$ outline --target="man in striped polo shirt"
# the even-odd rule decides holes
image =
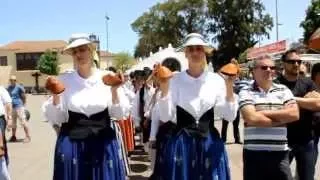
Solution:
[[[286,124],[299,119],[299,111],[293,95],[289,89],[283,85],[273,83],[273,77],[275,74],[275,67],[274,63],[269,56],[262,56],[254,60],[252,70],[254,82],[240,91],[239,96],[239,107],[245,123],[244,136],[244,146],[243,157],[244,167],[243,172],[244,176],[244,180],[268,180],[272,179],[287,180],[293,180],[289,164],[289,149],[287,139],[287,131]]]

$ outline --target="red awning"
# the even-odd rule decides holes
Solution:
[[[312,49],[315,49],[320,50],[320,26],[312,35],[309,40],[309,44],[308,47]]]

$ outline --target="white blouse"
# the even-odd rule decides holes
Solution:
[[[197,122],[200,119],[202,115],[212,108],[216,108],[216,109],[223,118],[229,121],[233,121],[236,116],[238,107],[238,103],[236,101],[232,102],[226,102],[226,87],[224,79],[218,74],[206,71],[202,73],[201,77],[195,78],[191,76],[185,71],[177,74],[170,80],[169,91],[168,95],[162,98],[158,101],[159,109],[160,120],[164,122],[172,121],[172,122],[176,123],[176,119],[174,118],[176,114],[176,106],[180,106],[194,117]]]
[[[139,111],[140,103],[140,89],[136,94],[132,104],[131,111],[135,126],[138,127],[140,126],[141,119]],[[144,93],[144,113],[147,113],[148,115],[148,108],[153,95],[155,93],[155,89],[152,87],[146,88],[145,86]]]
[[[151,141],[155,141],[156,139],[156,135],[157,135],[160,123],[160,117],[159,106],[157,102],[152,109],[151,116],[151,127],[149,140]]]
[[[12,103],[12,100],[9,93],[8,92],[4,87],[0,86],[0,116],[5,115],[6,115],[6,112],[5,105],[9,103]]]
[[[88,116],[95,114],[104,110],[108,107],[110,117],[112,118],[121,119],[128,115],[130,105],[128,100],[124,93],[122,88],[118,88],[119,104],[113,104],[112,101],[111,87],[106,85],[102,82],[102,78],[107,72],[96,70],[89,78],[85,79],[79,76],[78,72],[74,71],[74,72],[63,74],[57,78],[63,83],[65,87],[65,91],[60,95],[61,100],[60,104],[56,105],[52,105],[52,97],[47,100],[43,105],[43,111],[46,118],[50,123],[59,125],[62,123],[67,122],[68,118],[68,111],[78,112]]]

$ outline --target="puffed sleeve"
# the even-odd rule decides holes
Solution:
[[[215,81],[214,79],[217,89],[216,87],[217,93],[216,102],[215,107],[216,105],[216,110],[218,111],[222,118],[228,121],[233,121],[236,117],[238,109],[237,97],[236,97],[234,93],[234,100],[235,101],[231,102],[226,101],[226,87],[224,79],[218,75],[217,74]]]
[[[0,93],[1,101],[3,104],[12,103],[12,100],[8,91],[4,88],[0,86]]]
[[[135,97],[135,94],[132,90],[125,86],[123,86],[123,87],[125,94],[127,97],[131,106],[132,106],[133,101]]]
[[[52,96],[50,97],[43,103],[42,108],[43,113],[46,120],[53,125],[59,125],[59,127],[62,123],[67,122],[68,116],[68,114],[66,106],[64,103],[63,95],[61,93],[60,98],[60,103],[56,105],[53,104],[53,98]]]
[[[135,127],[139,127],[140,125],[141,118],[140,117],[138,107],[139,109],[139,100],[140,96],[139,93],[136,93],[131,107],[131,113],[135,126]]]
[[[179,81],[176,80],[174,76],[170,81],[169,87],[169,91],[167,95],[168,96],[163,97],[158,100],[159,112],[160,116],[160,120],[165,123],[166,122],[170,121],[175,122],[176,107],[178,95],[178,90],[177,88]]]
[[[124,91],[122,87],[119,87],[117,90],[119,101],[120,102],[116,104],[112,104],[110,107],[110,111],[109,113],[112,118],[121,119],[128,116],[129,115],[130,105],[129,101],[126,95],[125,95]]]
[[[68,108],[66,104],[66,100],[65,95],[66,97],[66,91],[65,91],[60,94],[59,93],[60,99],[60,103],[56,105],[53,104],[53,98],[52,96],[47,99],[43,104],[42,106],[42,110],[47,121],[53,125],[60,125],[68,120]],[[66,87],[67,83],[68,85],[67,80],[69,76],[68,74],[64,74],[60,76],[58,76],[58,80],[62,82]]]
[[[155,141],[156,140],[156,136],[158,131],[160,121],[159,121],[160,119],[159,106],[157,102],[152,109],[151,118],[151,129],[150,136],[149,140],[151,141]]]

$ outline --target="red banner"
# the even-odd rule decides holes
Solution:
[[[270,54],[279,53],[287,50],[287,44],[286,40],[282,40],[275,43],[270,44],[260,47],[256,48],[252,48],[248,50],[247,57],[247,59],[252,59],[264,54]]]

